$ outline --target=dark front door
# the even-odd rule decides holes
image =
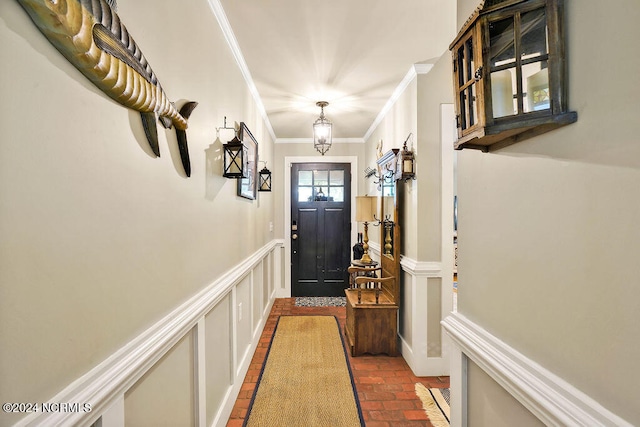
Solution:
[[[344,289],[348,287],[348,276],[346,271],[350,261],[350,164],[326,163],[302,163],[292,164],[291,213],[291,224],[292,296],[344,296]]]

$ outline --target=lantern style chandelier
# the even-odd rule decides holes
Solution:
[[[330,104],[325,101],[320,101],[315,104],[321,108],[321,112],[319,118],[314,122],[313,126],[314,148],[323,155],[329,150],[332,144],[332,123],[324,117],[324,108]]]

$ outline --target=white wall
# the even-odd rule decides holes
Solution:
[[[119,3],[119,15],[146,56],[170,99],[179,103],[189,99],[199,102],[189,121],[188,137],[192,168],[191,178],[184,177],[173,132],[159,129],[161,158],[153,158],[143,134],[138,114],[118,105],[95,88],[48,43],[15,0],[0,3],[0,77],[2,142],[0,146],[0,395],[2,402],[44,402],[163,319],[179,305],[270,244],[274,237],[269,227],[274,212],[271,193],[259,193],[257,201],[236,197],[236,182],[222,178],[221,144],[214,129],[223,125],[223,119],[246,122],[259,143],[260,158],[273,160],[273,142],[207,1],[201,0],[181,3],[147,0]],[[193,347],[185,340],[165,363],[182,365]],[[249,323],[241,341],[243,351],[250,345],[255,324]],[[0,425],[13,424],[20,416],[1,413]],[[252,319],[252,299],[245,300],[246,319]],[[233,136],[221,132],[220,138],[224,143]],[[262,310],[269,299],[260,293]],[[261,287],[264,270],[257,273]]]
[[[637,326],[640,303],[633,286],[640,274],[640,265],[634,260],[640,251],[640,233],[636,223],[640,213],[640,200],[637,196],[640,182],[640,145],[635,126],[640,88],[636,81],[640,63],[640,56],[632,54],[640,34],[637,24],[640,14],[640,5],[634,0],[622,0],[612,5],[591,0],[582,2],[565,1],[569,76],[569,108],[578,112],[577,123],[491,153],[463,150],[458,156],[459,229],[458,310],[461,315],[528,360],[547,370],[546,377],[573,390],[583,406],[601,406],[598,410],[611,420],[616,414],[634,425],[640,423],[640,410],[636,404],[640,391],[640,374],[636,366],[640,356],[640,343]],[[483,391],[469,388],[469,406],[483,399]],[[459,10],[472,10],[469,1],[458,1]],[[472,425],[497,425],[492,418]],[[538,403],[527,402],[529,410],[538,411]],[[468,381],[473,382],[476,374],[470,371]],[[467,18],[458,19],[459,28]]]

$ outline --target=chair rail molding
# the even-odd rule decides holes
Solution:
[[[442,262],[421,262],[405,256],[401,256],[401,264],[403,271],[404,271],[414,276],[425,277],[442,277]]]
[[[475,363],[516,399],[548,426],[587,426],[594,427],[603,426],[632,427],[632,425],[602,406],[596,401],[561,378],[519,352],[460,313],[454,312],[442,321],[443,328],[463,354]],[[464,389],[451,404],[452,408],[464,404],[462,396],[466,395]],[[462,376],[462,384],[466,383],[466,373],[452,373],[452,376]],[[452,418],[452,426],[464,426],[463,422]]]

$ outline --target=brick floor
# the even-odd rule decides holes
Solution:
[[[402,357],[390,357],[382,355],[353,357],[349,356],[350,362],[366,427],[412,427],[417,426],[428,427],[432,426],[423,410],[422,405],[414,390],[415,383],[420,382],[429,388],[449,388],[449,377],[416,377]],[[227,427],[237,427],[241,426],[247,414],[247,410],[279,315],[311,314],[335,315],[343,329],[347,310],[343,307],[294,307],[295,298],[280,298],[275,300],[272,310],[266,322],[264,330],[228,422]]]

